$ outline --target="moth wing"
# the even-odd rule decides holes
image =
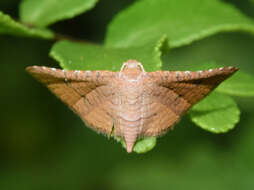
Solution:
[[[146,110],[143,117],[143,122],[142,131],[140,136],[142,137],[157,136],[161,135],[168,131],[169,127],[172,126],[179,120],[180,116],[175,113],[175,112],[165,105],[159,102],[158,102],[154,97],[150,99],[154,102],[149,105],[145,105],[145,110]],[[154,88],[156,89],[154,90],[160,90],[158,89]]]
[[[147,114],[154,116],[151,118],[147,117],[147,123],[144,127],[143,132],[143,136],[156,136],[162,134],[172,127],[175,123],[179,121],[180,117],[193,105],[205,97],[223,81],[229,77],[239,69],[232,67],[223,67],[225,68],[220,68],[194,72],[186,71],[165,71],[151,72],[147,74],[153,86],[149,88],[153,89],[150,95],[150,98],[154,105],[154,109],[147,108]]]
[[[106,105],[108,102],[112,93],[112,88],[109,82],[115,76],[115,72],[105,71],[68,71],[45,67],[33,66],[27,68],[27,71],[34,77],[42,83],[46,85],[50,91],[54,94],[72,109],[76,113],[78,114],[88,127],[89,127],[100,133],[105,134],[109,136],[111,133],[113,125],[113,121],[110,115],[111,111],[111,107]]]

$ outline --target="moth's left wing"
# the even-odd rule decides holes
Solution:
[[[153,115],[153,118],[149,118],[147,123],[143,130],[143,136],[156,136],[161,134],[166,131],[179,120],[182,115],[193,105],[199,101],[207,95],[214,89],[223,81],[229,77],[239,69],[232,67],[222,67],[224,68],[219,68],[202,71],[193,72],[189,71],[165,71],[151,72],[147,73],[150,83],[153,84],[151,88],[153,89],[150,96],[151,101],[157,109],[147,109],[148,115]],[[155,114],[152,114],[148,112],[156,112],[153,110],[161,110]]]
[[[112,107],[108,106],[108,103],[113,91],[110,85],[116,74],[114,72],[106,71],[69,71],[46,67],[33,66],[27,68],[27,71],[34,77],[49,88],[49,90],[53,93],[66,104],[76,113],[77,113],[86,124],[88,126],[98,132],[105,134],[109,136],[112,132],[113,122],[112,118],[110,115],[112,111]]]

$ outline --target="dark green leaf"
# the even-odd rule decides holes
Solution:
[[[63,0],[59,1],[51,0],[23,0],[21,4],[20,5],[20,15],[21,19],[23,22],[35,25],[35,26],[44,27],[60,20],[72,18],[94,7],[97,1],[98,0]]]
[[[49,39],[53,38],[53,33],[49,30],[46,29],[30,28],[14,20],[8,15],[7,15],[0,11],[0,34],[7,34],[17,36],[36,37],[47,39]]]

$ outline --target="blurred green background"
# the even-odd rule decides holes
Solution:
[[[53,42],[35,39],[0,36],[0,78],[1,84],[0,103],[1,107],[0,116],[0,143],[1,151],[0,190],[31,189],[35,190],[80,189],[104,189],[108,190],[155,189],[226,189],[234,190],[241,189],[248,190],[254,188],[254,116],[254,100],[250,98],[237,98],[241,111],[241,120],[235,129],[225,134],[218,135],[209,133],[197,127],[185,116],[173,131],[158,139],[156,147],[151,151],[145,154],[129,154],[117,143],[93,132],[84,126],[81,120],[61,102],[52,95],[44,86],[40,84],[25,72],[25,66],[38,65],[57,66],[56,62],[48,57],[48,54]],[[254,75],[254,37],[250,35],[241,33],[228,33],[216,35],[194,43],[191,45],[175,49],[163,57],[163,61],[172,64],[181,64],[181,62],[204,62],[212,60],[228,64],[237,65]],[[98,3],[94,9],[73,19],[58,23],[51,26],[54,30],[80,38],[95,42],[102,43],[107,25],[115,14],[133,2],[129,0],[120,1],[104,0]],[[16,19],[18,14],[18,0],[0,0],[0,9]],[[238,7],[246,16],[254,17],[254,7],[247,1],[227,1]]]

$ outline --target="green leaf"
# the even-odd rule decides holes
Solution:
[[[50,39],[54,36],[52,32],[51,31],[46,29],[30,28],[14,20],[8,15],[7,15],[0,11],[0,34],[7,34],[17,36],[33,37],[37,37],[46,39]]]
[[[69,19],[74,17],[94,7],[97,1],[98,0],[63,0],[59,1],[55,0],[23,0],[20,5],[20,17],[22,21],[22,22],[31,24],[36,26],[43,27],[47,26],[58,21],[65,19]]]
[[[149,42],[159,38],[163,33],[169,37],[170,47],[177,47],[189,44],[194,41],[199,40],[219,32],[244,31],[254,34],[254,24],[252,20],[240,13],[241,12],[229,4],[218,0],[169,0],[141,0],[143,1],[138,1],[128,8],[117,15],[109,26],[106,38],[106,42],[107,46],[122,47],[135,46],[149,43]]]
[[[240,114],[240,112],[234,100],[230,97],[219,93],[214,92],[197,104],[193,106],[189,113],[192,121],[197,125],[202,128],[208,131],[215,133],[224,133],[233,128],[239,120]]]
[[[136,142],[134,146],[133,151],[140,154],[141,153],[145,153],[151,150],[155,147],[156,143],[156,137],[146,137],[148,138],[140,139]],[[125,149],[126,149],[126,145],[124,140],[120,139],[117,139],[117,141],[121,141],[120,142]]]
[[[108,70],[119,71],[123,62],[124,62],[130,59],[135,59],[141,62],[147,71],[152,71],[159,70],[161,67],[160,54],[161,56],[161,49],[164,48],[164,44],[167,44],[167,39],[164,35],[158,42],[149,44],[141,47],[129,48],[108,48],[100,45],[81,43],[76,43],[68,41],[61,41],[55,44],[51,50],[50,55],[59,62],[62,68],[69,70]]]
[[[243,72],[239,71],[238,72],[221,84],[216,90],[217,91],[231,95],[240,96],[254,96],[254,78],[253,76]]]
[[[219,85],[216,89],[216,91],[230,95],[239,96],[254,96],[254,77],[240,70],[238,71],[232,76]],[[189,70],[191,71],[204,70],[222,67],[224,65],[222,65],[211,61],[206,63],[200,64],[201,63],[196,64],[192,64],[184,62],[185,63],[177,64],[164,64],[164,69],[177,70]]]

